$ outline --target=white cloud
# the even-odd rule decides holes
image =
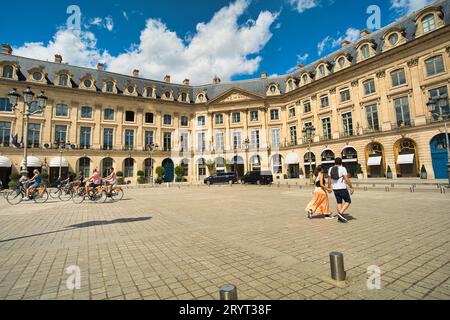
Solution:
[[[92,19],[89,22],[89,24],[97,26],[100,26],[102,24],[103,20],[103,19],[99,17],[96,17]]]
[[[104,18],[96,17],[89,20],[89,25],[93,25],[99,27],[105,28],[109,31],[112,31],[114,27],[114,23],[113,19],[109,16]]]
[[[23,46],[14,48],[14,54],[35,59],[54,61],[54,54],[61,54],[64,60],[74,65],[83,66],[93,68],[100,62],[106,62],[110,60],[110,54],[106,51],[98,50],[96,44],[97,40],[94,34],[90,32],[82,32],[64,29],[60,29],[54,36],[52,40],[46,45],[41,42],[25,43]]]
[[[128,21],[129,19],[128,15],[126,11],[121,12],[123,13],[124,18]]]
[[[300,14],[301,13],[309,9],[311,9],[317,7],[319,4],[319,0],[289,0],[289,2],[293,8],[297,10]]]
[[[145,77],[161,79],[167,74],[171,75],[174,81],[180,82],[185,78],[190,78],[192,83],[209,83],[216,74],[225,81],[230,80],[232,76],[240,74],[252,74],[258,70],[261,57],[256,56],[271,38],[272,34],[270,28],[277,18],[277,14],[266,11],[261,12],[256,20],[249,20],[243,25],[238,25],[238,19],[248,7],[250,1],[242,0],[237,1],[219,10],[210,21],[197,24],[196,32],[183,40],[160,20],[148,19],[145,27],[140,36],[140,43],[132,47],[129,51],[111,60],[107,69],[115,72],[128,74],[133,68],[139,68]]]
[[[297,55],[297,63],[302,63],[306,61],[309,57],[309,55],[310,54],[306,53],[302,55]]]
[[[111,32],[112,31],[114,27],[114,23],[113,19],[109,16],[105,18],[105,23],[104,25],[107,30]]]
[[[420,9],[425,6],[431,2],[431,0],[391,0],[391,8],[397,11],[401,14],[407,14],[415,11]]]
[[[353,42],[357,41],[360,37],[360,31],[357,29],[352,28],[348,28],[346,31],[345,35],[339,37],[339,33],[337,38],[334,38],[330,36],[325,37],[322,41],[318,43],[317,47],[318,51],[318,55],[321,56],[327,47],[328,48],[335,48],[341,45],[342,40],[348,40],[349,42]]]

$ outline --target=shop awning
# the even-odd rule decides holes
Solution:
[[[398,165],[409,164],[413,164],[414,162],[414,154],[402,154],[404,155],[399,155],[397,159],[397,163]]]
[[[65,168],[69,167],[68,161],[63,157],[56,157],[52,159],[51,159],[49,163],[49,167],[52,168],[59,168],[60,166]]]
[[[9,158],[2,156],[0,156],[0,168],[10,168],[12,165],[11,160],[10,162]]]
[[[299,158],[297,154],[298,153],[290,152],[286,157],[286,161],[284,162],[288,165],[295,165],[299,164]]]
[[[304,166],[308,166],[311,164],[308,162],[303,163],[306,165]],[[311,165],[316,165],[316,162],[312,162]]]
[[[355,159],[343,159],[342,162],[345,163],[349,163],[358,162],[358,159],[354,158]]]
[[[379,166],[381,165],[382,157],[383,156],[379,156],[375,157],[370,157],[368,160],[368,166]]]
[[[28,156],[30,157],[27,157],[27,167],[30,168],[38,168],[42,167],[42,163],[40,159],[36,157],[32,156]],[[22,160],[21,165],[22,168],[24,164],[24,160]]]
[[[322,161],[321,164],[333,164],[334,165],[335,164],[335,160],[330,160],[328,161]]]

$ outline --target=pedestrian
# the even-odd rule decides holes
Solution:
[[[351,200],[351,196],[354,192],[352,184],[348,176],[347,169],[342,166],[343,162],[341,158],[335,158],[335,166],[329,169],[328,176],[328,187],[330,194],[332,189],[335,195],[337,203],[337,208],[338,212],[337,214],[339,222],[347,223],[348,221],[344,216],[345,211],[349,208],[352,202]]]
[[[324,216],[329,219],[331,219],[331,212],[329,206],[329,201],[328,194],[331,190],[328,189],[325,184],[324,171],[323,166],[318,166],[315,170],[314,174],[315,176],[315,188],[312,200],[310,202],[306,208],[308,214],[308,218],[311,220],[314,214],[319,214]]]

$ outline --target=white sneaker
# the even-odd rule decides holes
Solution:
[[[23,201],[27,201],[31,200],[27,197],[23,198]]]

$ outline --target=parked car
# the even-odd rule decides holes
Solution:
[[[273,179],[273,175],[271,171],[253,171],[248,173],[243,177],[241,179],[241,183],[244,184],[248,183],[251,184],[272,184],[274,180]]]
[[[235,173],[217,173],[212,176],[208,177],[204,179],[204,183],[209,185],[213,184],[224,183],[231,183],[233,184],[239,182]]]

